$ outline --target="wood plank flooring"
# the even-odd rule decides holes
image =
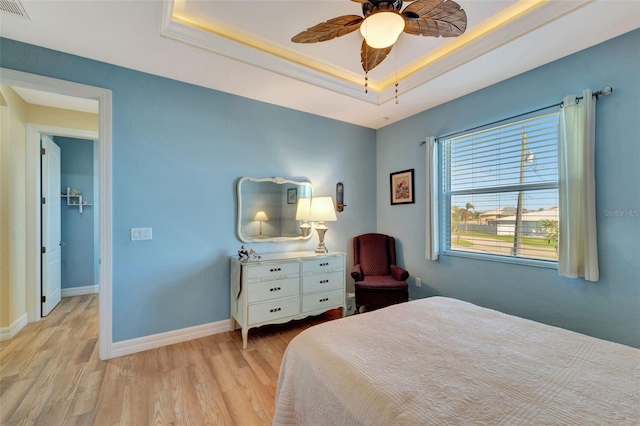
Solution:
[[[275,394],[280,363],[288,342],[299,333],[310,326],[340,317],[339,309],[323,315],[281,325],[249,330],[249,347],[243,351],[240,331],[229,332],[103,361],[98,358],[98,295],[66,297],[48,317],[38,322],[29,324],[11,340],[0,342],[0,425],[190,425],[270,425],[273,419]]]

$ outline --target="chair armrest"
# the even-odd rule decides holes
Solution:
[[[356,281],[362,281],[364,277],[361,267],[359,264],[355,264],[353,268],[351,274],[352,278]]]
[[[401,281],[405,281],[407,280],[409,276],[409,272],[406,270],[402,268],[395,265],[391,265],[390,268],[392,277],[396,280]]]

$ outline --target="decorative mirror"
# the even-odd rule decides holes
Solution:
[[[311,235],[304,227],[299,227],[305,223],[296,219],[298,203],[300,199],[310,199],[313,195],[313,187],[310,182],[287,180],[281,177],[267,178],[261,178],[241,177],[237,184],[237,233],[240,240],[247,243],[268,242],[279,242],[310,239]]]

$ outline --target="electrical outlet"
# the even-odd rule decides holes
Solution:
[[[417,287],[421,287],[421,278],[417,277],[415,277],[415,286]]]

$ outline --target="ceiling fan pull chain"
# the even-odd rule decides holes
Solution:
[[[365,93],[368,93],[368,73],[369,72],[365,71],[365,82],[364,86],[365,90]]]
[[[395,58],[396,62],[396,66],[395,79],[396,80],[395,85],[395,103],[396,105],[399,104],[398,95],[398,53],[399,47],[396,47],[395,52],[396,57]]]

